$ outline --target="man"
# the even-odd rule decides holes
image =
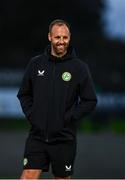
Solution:
[[[84,62],[77,58],[75,51],[70,45],[70,38],[71,36],[69,24],[63,20],[57,19],[50,23],[49,29],[48,38],[51,44],[46,48],[44,53],[34,58],[30,61],[28,65],[20,88],[17,96],[20,101],[22,109],[26,117],[29,121],[31,125],[29,135],[26,141],[24,156],[24,169],[21,176],[21,179],[39,179],[42,173],[49,170],[49,165],[51,164],[53,176],[57,179],[70,179],[73,173],[73,169],[74,161],[76,153],[76,136],[77,126],[80,119],[87,115],[93,110],[95,106],[97,101],[91,77],[87,66]]]

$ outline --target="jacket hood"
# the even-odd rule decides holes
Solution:
[[[60,62],[72,59],[77,57],[75,50],[71,45],[70,47],[69,45],[68,50],[66,54],[67,55],[65,55],[62,57],[56,57],[52,55],[51,54],[51,47],[49,44],[45,49],[44,54],[48,57],[50,61],[53,60],[57,60],[57,62]]]

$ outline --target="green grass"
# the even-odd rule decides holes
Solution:
[[[122,122],[113,121],[115,122],[111,123],[111,128],[113,132],[121,133],[125,133],[125,121],[120,121]]]
[[[109,132],[125,134],[125,118],[110,118],[109,120],[105,121],[98,121],[100,120],[95,121],[92,119],[86,119],[82,121],[81,121],[79,130],[82,132],[88,133],[99,132]]]
[[[30,126],[27,120],[25,119],[0,119],[0,124],[1,122],[0,129],[1,130],[14,131],[25,130],[29,129]]]
[[[107,121],[105,122],[104,120],[103,122],[98,120],[99,121],[96,121],[90,118],[87,118],[82,121],[81,122],[79,126],[79,131],[82,132],[88,133],[99,132],[103,132],[110,131],[116,133],[120,133],[125,134],[125,119],[123,118],[111,118]],[[4,130],[11,131],[20,131],[25,130],[27,131],[30,127],[30,126],[29,122],[25,119],[0,119],[0,131],[6,131]]]

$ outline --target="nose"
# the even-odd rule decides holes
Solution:
[[[64,42],[64,40],[62,36],[60,39],[60,44],[63,44]]]

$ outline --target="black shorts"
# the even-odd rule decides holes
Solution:
[[[73,174],[73,167],[76,154],[76,142],[74,141],[70,141],[51,143],[51,144],[43,142],[40,139],[40,138],[34,137],[32,136],[28,137],[26,141],[24,155],[23,168],[26,169],[40,169],[44,172],[45,171],[49,171],[49,166],[51,165],[52,172],[54,176],[61,176],[59,177],[69,176]]]

